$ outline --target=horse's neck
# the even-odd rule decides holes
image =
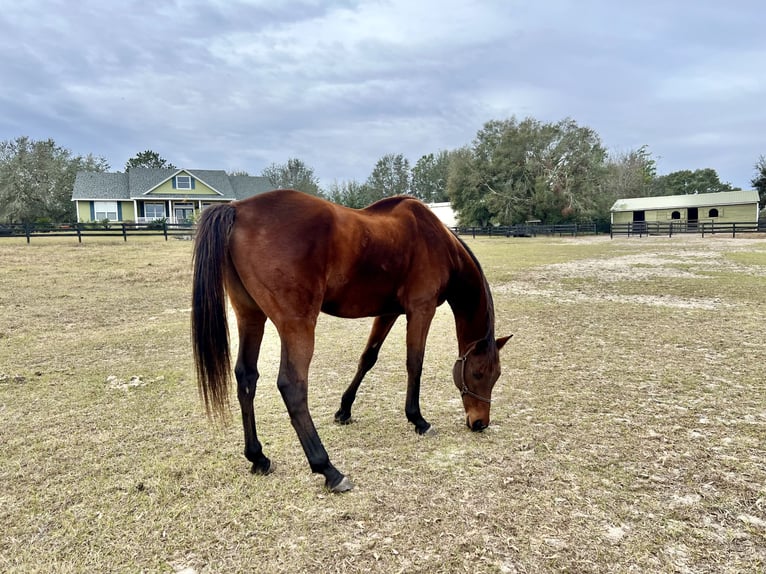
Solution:
[[[470,345],[489,336],[494,336],[494,313],[486,281],[480,270],[471,257],[466,254],[465,258],[460,267],[453,275],[447,300],[454,314],[459,348],[461,354],[465,353]]]

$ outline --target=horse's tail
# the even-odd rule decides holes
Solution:
[[[226,305],[226,293],[224,279],[226,267],[229,263],[228,240],[235,218],[236,208],[228,203],[205,208],[198,223],[194,249],[191,329],[193,352],[196,369],[198,388],[208,413],[221,418],[227,418],[229,402],[228,393],[231,376],[231,362]]]

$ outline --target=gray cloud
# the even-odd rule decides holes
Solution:
[[[422,154],[469,144],[485,121],[530,115],[545,122],[569,117],[597,131],[607,147],[621,152],[646,144],[659,161],[660,172],[713,167],[725,181],[748,188],[757,156],[766,153],[763,136],[766,125],[766,77],[760,70],[766,58],[766,44],[760,30],[764,10],[757,0],[725,5],[707,1],[618,3],[596,0],[531,3],[516,1],[460,2],[395,0],[378,2],[303,1],[175,2],[64,3],[38,0],[21,3],[0,0],[0,110],[0,139],[49,137],[76,153],[104,155],[116,170],[140,150],[153,149],[177,165],[201,168],[245,169],[256,174],[269,164],[297,156],[313,167],[326,185],[334,179],[365,179],[382,154],[403,153],[414,163]]]

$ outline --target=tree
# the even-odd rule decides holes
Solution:
[[[268,178],[273,186],[277,188],[290,189],[295,189],[313,195],[321,195],[318,178],[314,175],[314,171],[299,159],[293,158],[289,158],[285,164],[277,164],[273,163],[269,166],[263,169],[262,176]]]
[[[709,168],[692,171],[688,170],[682,170],[658,177],[655,183],[656,187],[655,191],[652,195],[678,195],[730,191],[735,190],[730,184],[721,182],[715,169]]]
[[[598,212],[600,203],[596,199],[601,191],[606,153],[597,134],[591,129],[579,126],[571,119],[545,124],[531,118],[520,121],[512,118],[508,120],[487,122],[477,135],[467,157],[463,152],[448,181],[448,192],[463,224],[484,223],[485,216],[489,218],[488,223],[507,224],[519,223],[531,218],[553,223],[594,218]]]
[[[155,168],[178,169],[174,165],[168,162],[157,153],[151,150],[147,150],[137,154],[128,160],[124,169],[128,171],[132,168]]]
[[[411,194],[428,203],[448,201],[447,186],[451,153],[447,151],[440,151],[435,155],[431,153],[421,157],[412,169],[411,176]]]
[[[352,208],[359,209],[365,207],[370,203],[369,199],[370,195],[369,191],[366,185],[360,183],[355,180],[340,182],[335,181],[326,192],[326,198],[332,202]]]
[[[594,221],[599,224],[607,224],[611,221],[610,210],[616,200],[623,198],[651,196],[655,189],[656,171],[656,163],[646,145],[639,148],[616,154],[608,158],[605,165],[599,193],[594,197],[595,209]]]
[[[453,152],[453,157],[449,167],[448,182],[447,188],[449,197],[461,225],[475,225],[486,226],[491,222],[492,214],[487,204],[487,195],[481,184],[479,173],[474,168],[474,158],[473,151],[466,146]]]
[[[759,192],[760,202],[761,208],[766,209],[766,156],[761,155],[755,165],[756,175],[751,181],[751,183],[755,189]]]
[[[401,154],[386,154],[377,161],[376,165],[366,183],[368,190],[370,203],[386,197],[408,194],[410,190],[410,168],[409,161]]]
[[[74,221],[76,217],[74,205],[71,200],[75,177],[78,171],[105,171],[110,168],[105,159],[90,154],[86,156],[73,156],[69,150],[56,145],[52,139],[36,141],[24,136],[12,141],[8,140],[0,143],[0,220],[11,222],[29,223],[44,219],[56,222]]]

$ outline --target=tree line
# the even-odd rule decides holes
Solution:
[[[422,156],[413,165],[402,153],[389,153],[379,158],[366,181],[349,180],[335,181],[323,188],[311,167],[298,158],[290,158],[284,163],[272,163],[259,173],[276,187],[293,188],[354,208],[361,208],[387,196],[408,194],[429,203],[450,201],[463,225],[507,225],[536,220],[546,223],[581,222],[608,223],[612,204],[619,198],[716,192],[734,190],[730,184],[721,181],[714,168],[683,170],[663,175],[657,175],[656,162],[647,146],[619,153],[608,153],[596,132],[569,119],[547,123],[528,117],[520,120],[514,117],[486,122],[470,144],[454,150],[442,150]],[[77,171],[107,172],[110,167],[103,157],[74,155],[51,140],[35,141],[25,136],[0,143],[0,222],[63,222],[75,220],[71,197]],[[129,159],[125,171],[138,167],[176,168],[155,151],[146,150]],[[766,157],[760,156],[754,165],[753,187],[759,192],[762,207],[766,206]],[[251,175],[245,171],[236,171],[231,175]]]

